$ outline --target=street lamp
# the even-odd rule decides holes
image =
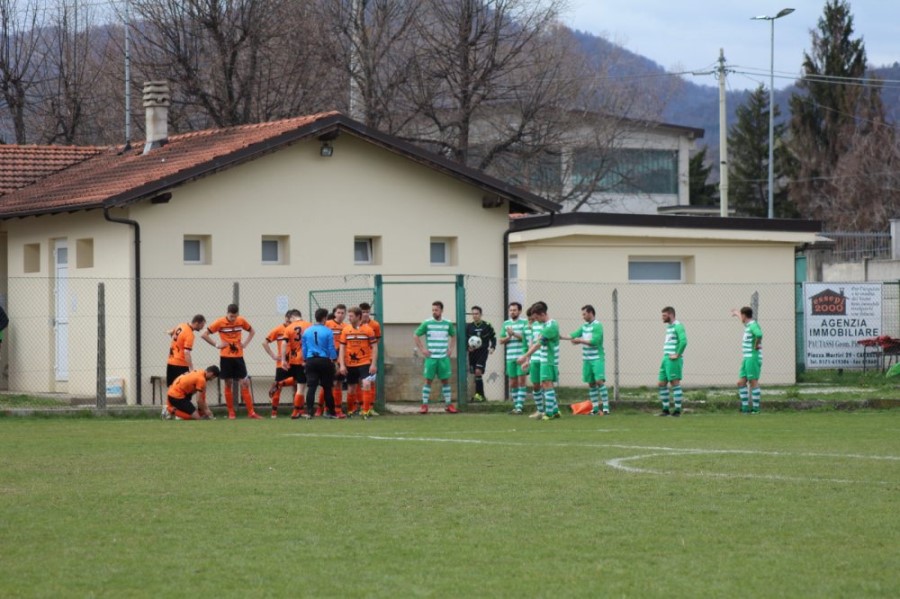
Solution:
[[[774,187],[774,21],[793,12],[796,9],[790,8],[784,8],[778,12],[775,16],[765,16],[765,15],[753,17],[752,20],[767,20],[771,23],[770,46],[770,53],[769,124],[769,148],[768,171],[768,219],[774,218],[774,199],[773,195]]]

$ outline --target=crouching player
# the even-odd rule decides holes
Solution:
[[[211,365],[204,371],[198,370],[185,373],[176,378],[168,390],[167,402],[176,419],[186,420],[209,419],[214,418],[206,400],[206,390],[207,382],[218,377],[221,372],[217,366]],[[191,400],[193,393],[199,393],[196,409]]]

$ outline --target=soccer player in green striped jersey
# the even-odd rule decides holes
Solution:
[[[759,325],[753,317],[753,309],[745,306],[738,310],[732,310],[732,315],[739,317],[744,327],[742,342],[742,361],[739,373],[738,388],[742,413],[760,413],[761,391],[759,385],[759,379],[761,372],[761,343],[763,334]]]
[[[596,320],[596,313],[593,305],[584,305],[581,310],[584,324],[569,336],[561,336],[561,339],[570,340],[573,344],[582,346],[583,368],[583,382],[589,385],[589,398],[592,404],[592,415],[601,415],[601,398],[602,400],[602,415],[609,415],[609,405],[608,392],[605,382],[605,354],[603,342],[603,325]]]
[[[456,335],[456,329],[454,323],[444,320],[442,314],[444,306],[440,300],[432,303],[432,318],[425,321],[417,328],[414,334],[414,339],[418,350],[424,357],[422,400],[420,414],[427,414],[431,391],[431,384],[434,378],[438,378],[442,385],[442,395],[445,405],[445,410],[449,413],[456,413],[458,409],[452,404],[451,389],[449,381],[451,376],[451,360],[453,353],[453,339]],[[423,335],[427,341],[423,344],[422,339]]]
[[[517,361],[525,352],[525,330],[527,323],[525,319],[521,318],[521,304],[517,302],[511,302],[508,307],[509,319],[503,322],[499,343],[505,346],[506,370],[513,407],[511,414],[522,414],[527,390],[524,371],[522,367]]]
[[[683,353],[687,345],[687,339],[684,326],[676,318],[674,307],[666,306],[662,311],[662,320],[666,327],[666,332],[664,344],[664,355],[660,367],[658,381],[659,396],[662,407],[661,416],[681,416],[682,402],[683,393],[681,385],[683,366]],[[674,410],[670,412],[669,406],[670,386],[672,398],[674,402]]]
[[[549,317],[547,305],[543,302],[537,302],[531,307],[536,322],[541,323],[540,332],[532,341],[532,345],[528,350],[518,361],[522,364],[534,355],[541,351],[540,382],[544,397],[544,415],[542,420],[548,420],[560,418],[554,383],[558,381],[558,375],[557,360],[560,336],[558,323]]]
[[[544,417],[544,401],[543,390],[540,380],[540,371],[541,357],[539,351],[522,363],[523,370],[526,375],[526,388],[530,382],[532,391],[532,395],[535,405],[535,412],[530,415],[529,418],[540,419]],[[527,351],[539,336],[542,323],[537,321],[534,312],[533,307],[529,307],[526,312],[528,323],[525,330],[526,336],[524,350]]]

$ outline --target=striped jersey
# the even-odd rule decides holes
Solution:
[[[675,354],[682,355],[687,345],[687,340],[684,326],[678,320],[667,324],[664,345],[664,355]]]
[[[425,344],[426,348],[431,354],[430,358],[444,358],[448,356],[448,350],[451,338],[456,336],[456,332],[455,325],[451,322],[444,320],[427,319],[414,331],[417,337],[425,336]]]
[[[760,326],[754,319],[745,324],[742,342],[742,349],[743,357],[747,358],[754,357],[759,357],[761,351],[757,345],[761,340],[763,336]]]
[[[578,329],[570,335],[571,339],[580,338],[590,344],[581,344],[583,360],[590,361],[605,358],[603,342],[603,325],[595,320],[589,323],[585,323]]]
[[[542,329],[544,324],[536,320],[530,326],[529,346],[540,341]],[[542,345],[541,348],[534,352],[530,358],[531,362],[544,362],[545,351]]]
[[[516,360],[524,354],[526,350],[525,345],[526,340],[525,331],[527,324],[525,319],[519,318],[506,320],[502,325],[501,338],[509,338],[506,348],[506,361],[512,361]],[[509,331],[522,337],[522,339],[509,335]]]
[[[557,369],[559,365],[559,340],[560,336],[558,322],[552,319],[548,319],[543,325],[541,332],[541,343],[544,362],[552,362]]]

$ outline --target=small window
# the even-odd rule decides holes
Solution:
[[[443,241],[431,241],[430,248],[430,261],[432,265],[448,265],[448,253],[447,242]]]
[[[509,256],[509,260],[508,269],[509,269],[508,274],[510,280],[518,280],[518,256],[514,254]]]
[[[288,263],[288,236],[263,236],[261,242],[261,262],[265,265],[282,265]]]
[[[629,281],[638,282],[684,282],[683,263],[683,259],[630,258],[628,267]]]
[[[206,235],[184,235],[183,254],[183,260],[185,264],[210,264],[210,236]]]
[[[78,239],[76,242],[76,268],[80,269],[85,268],[93,268],[94,264],[94,239]]]
[[[360,265],[366,265],[373,264],[374,260],[373,249],[373,238],[355,238],[354,243],[354,263]]]
[[[37,243],[24,244],[23,269],[25,273],[35,273],[40,272],[40,244]]]

